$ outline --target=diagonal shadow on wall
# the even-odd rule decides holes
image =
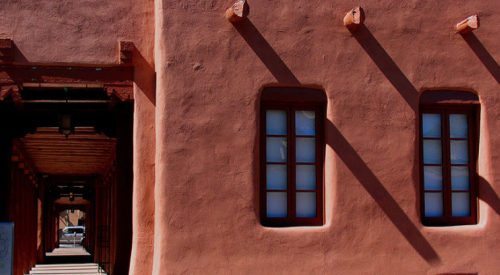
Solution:
[[[398,230],[421,257],[427,261],[431,265],[435,265],[441,262],[439,256],[429,243],[384,186],[350,144],[334,124],[327,120],[326,127],[327,144],[332,148],[368,193],[374,200],[395,226]]]
[[[146,96],[152,104],[154,106],[156,106],[156,74],[155,70],[138,49],[134,47],[133,57],[134,67],[135,65],[134,74],[134,80],[137,85]]]
[[[499,215],[500,215],[500,199],[498,195],[487,180],[482,177],[479,176],[478,193],[478,197],[485,202]]]
[[[296,77],[270,45],[257,29],[247,17],[242,22],[233,24],[236,29],[254,52],[278,81],[279,83],[286,84],[300,84],[299,80]]]
[[[464,40],[489,72],[500,85],[500,66],[497,62],[491,55],[474,33],[470,32],[469,34],[460,34]],[[496,192],[488,181],[482,177],[479,177],[478,188],[478,197],[488,204],[499,216],[500,214],[500,198]]]
[[[418,106],[418,92],[413,85],[404,74],[368,29],[365,25],[360,25],[357,29],[351,32],[354,37],[369,56],[384,75],[400,94],[415,113]]]
[[[473,32],[466,34],[462,35],[463,38],[479,59],[494,78],[500,85],[500,67],[494,58],[490,54],[480,41]]]

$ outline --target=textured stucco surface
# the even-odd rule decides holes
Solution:
[[[500,5],[493,1],[459,2],[409,1],[269,1],[250,0],[250,16],[242,24],[233,26],[223,16],[232,1],[161,1],[163,22],[157,28],[162,65],[158,65],[157,136],[157,197],[156,227],[161,247],[156,248],[157,275],[165,271],[171,274],[329,274],[434,274],[444,272],[479,272],[483,274],[495,274],[499,267],[497,252],[498,203],[495,164],[495,139],[487,130],[498,123],[498,65],[484,65],[499,57],[496,25],[500,22],[494,12]],[[259,92],[263,86],[272,84],[321,86],[328,95],[325,159],[325,225],[321,227],[267,228],[260,226],[258,218],[258,128]],[[482,106],[478,168],[482,180],[479,185],[479,225],[432,228],[421,226],[420,217],[416,141],[419,92],[426,88],[460,88],[478,91]],[[366,10],[366,24],[352,34],[341,24],[344,13],[359,5]],[[463,37],[454,33],[454,25],[472,14],[479,14],[482,24],[473,37]],[[483,46],[489,55],[479,54]]]
[[[151,274],[152,266],[154,234],[154,161],[155,147],[154,112],[155,108],[154,39],[154,0],[128,1],[95,1],[91,0],[79,1],[21,1],[3,1],[0,19],[0,37],[14,39],[14,62],[93,64],[117,64],[119,60],[118,46],[120,41],[133,41],[136,48],[133,57],[135,70],[134,83],[134,175],[133,246],[130,266],[131,274]]]
[[[437,1],[381,1],[249,0],[250,16],[241,23],[233,26],[225,17],[225,10],[233,4],[232,0],[138,1],[40,1],[20,0],[3,2],[0,20],[0,35],[14,39],[17,62],[76,63],[117,63],[118,40],[133,41],[137,48],[134,54],[135,75],[134,144],[134,234],[130,274],[418,274],[465,273],[496,274],[500,268],[498,243],[500,223],[499,175],[500,141],[493,132],[500,127],[499,91],[500,81],[499,16],[500,2],[489,0],[461,2]],[[260,225],[258,203],[259,169],[259,93],[267,84],[323,87],[328,98],[325,128],[325,225],[318,227],[267,228]],[[478,164],[479,182],[479,224],[470,226],[424,227],[420,221],[417,133],[418,95],[427,88],[448,88],[465,89],[477,92],[481,102],[481,116]],[[356,6],[362,6],[366,14],[365,24],[351,34],[341,23],[345,13]],[[482,26],[468,37],[454,34],[454,25],[472,14],[479,14]]]

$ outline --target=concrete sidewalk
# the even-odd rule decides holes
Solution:
[[[48,252],[47,251],[46,256],[90,256],[90,253],[87,252],[84,247],[63,247],[62,248],[58,248],[54,249],[52,252]]]
[[[65,275],[100,275],[107,274],[99,266],[98,264],[92,263],[86,264],[57,264],[37,265],[33,267],[29,274],[44,274]]]

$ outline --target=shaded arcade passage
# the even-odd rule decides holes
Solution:
[[[132,158],[131,154],[132,112],[130,103],[121,103],[108,97],[103,90],[72,90],[25,90],[20,94],[25,100],[21,106],[8,97],[0,104],[0,115],[12,119],[1,122],[2,136],[0,140],[0,221],[14,221],[14,274],[27,274],[37,264],[81,262],[96,263],[108,274],[122,274],[120,270],[128,270],[131,242]],[[85,227],[85,236],[78,245],[85,250],[84,255],[57,253],[69,245],[61,242],[63,228],[74,225]],[[69,213],[74,212],[84,213],[75,220],[61,221],[63,212]],[[68,116],[69,126],[66,132],[62,131],[64,116]]]

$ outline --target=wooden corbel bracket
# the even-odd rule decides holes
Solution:
[[[133,86],[124,86],[106,85],[104,87],[107,93],[107,95],[111,97],[114,96],[120,100],[123,101],[132,101],[133,99]]]

